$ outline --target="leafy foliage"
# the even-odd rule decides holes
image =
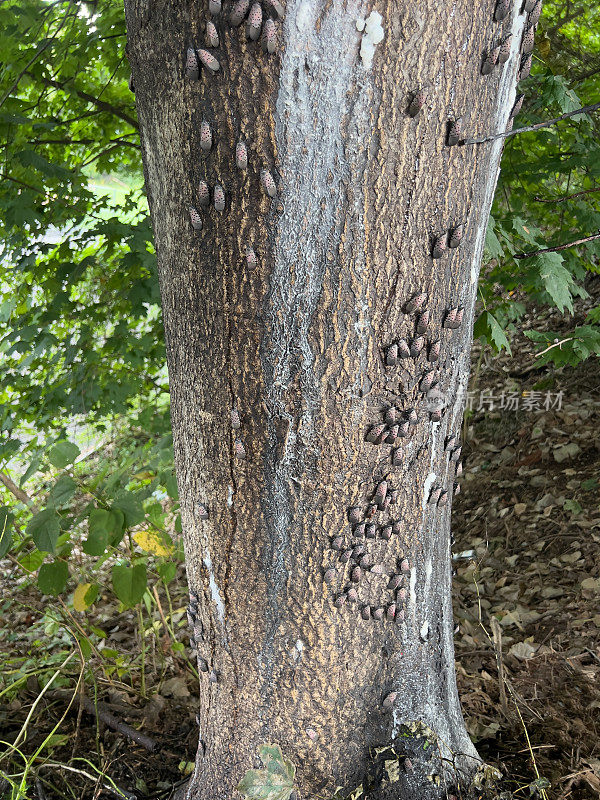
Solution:
[[[516,298],[572,314],[574,297],[587,297],[586,282],[599,271],[600,239],[558,252],[541,253],[529,258],[514,258],[515,254],[528,253],[558,246],[596,233],[600,227],[600,157],[597,115],[578,115],[552,127],[515,136],[506,140],[501,172],[486,241],[486,263],[480,285],[480,292],[485,316],[491,314],[505,331],[515,330],[525,310],[525,303],[514,304]],[[522,111],[514,126],[521,127],[555,117],[594,102],[600,89],[600,13],[598,8],[577,0],[567,5],[549,1],[544,3],[544,11],[536,39],[532,75],[518,87],[527,95]],[[564,359],[554,352],[549,358],[558,366],[577,362],[599,352],[595,346],[574,346],[570,350],[570,359]],[[497,350],[507,345],[486,316],[477,325],[478,334]],[[589,332],[581,335],[590,343],[594,336]],[[589,324],[596,328],[597,320],[591,319]],[[573,331],[574,341],[581,337]]]
[[[237,788],[244,796],[258,800],[288,800],[294,788],[295,766],[290,760],[284,760],[280,747],[276,745],[261,745],[258,749],[259,756],[265,768],[248,770]]]

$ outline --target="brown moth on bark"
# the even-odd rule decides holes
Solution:
[[[457,0],[450,5],[438,0],[296,0],[261,2],[263,26],[277,19],[277,48],[265,49],[256,35],[259,15],[246,0],[220,3],[210,0],[125,0],[129,56],[135,83],[146,183],[156,243],[170,377],[173,429],[188,577],[200,629],[199,751],[186,796],[192,800],[230,800],[262,743],[277,743],[296,766],[299,795],[329,797],[339,785],[350,792],[370,774],[376,748],[394,748],[404,767],[391,787],[369,786],[369,797],[444,798],[450,785],[466,791],[479,762],[463,723],[455,682],[451,599],[450,510],[430,501],[431,493],[452,485],[455,473],[444,443],[459,430],[466,397],[475,297],[487,222],[499,167],[502,139],[470,147],[461,140],[505,130],[513,104],[525,16],[516,2]],[[460,247],[433,261],[427,235],[469,217]],[[514,52],[485,79],[481,75],[481,51],[488,43],[513,34]],[[189,42],[204,43],[208,20],[217,28],[219,47],[198,51],[199,79],[190,80]],[[407,97],[427,85],[427,113],[407,114]],[[444,413],[431,419],[425,393],[433,386],[444,401]],[[206,184],[216,188],[215,206],[198,211]],[[202,119],[216,132],[210,150],[202,150]],[[398,410],[395,430],[380,422],[391,405]],[[424,757],[423,730],[436,741]],[[428,332],[421,344],[414,338],[415,325]],[[406,359],[407,341],[417,357]]]

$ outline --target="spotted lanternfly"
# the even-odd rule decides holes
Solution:
[[[523,57],[520,64],[520,69],[519,73],[518,80],[519,81],[523,80],[529,76],[531,70],[532,64],[532,52]]]
[[[528,24],[536,26],[538,23],[541,15],[542,7],[542,0],[538,0],[532,10],[528,20]]]
[[[454,495],[456,495],[460,494],[461,488],[459,483],[454,483],[453,489],[454,493]]]
[[[195,638],[192,636],[190,636],[189,639],[189,645],[192,650],[196,649],[197,645]]]
[[[448,234],[444,233],[434,239],[432,251],[432,257],[435,259],[441,258],[446,250],[446,245],[447,235]]]
[[[509,11],[510,7],[510,0],[497,0],[494,15],[494,19],[497,21],[502,21],[507,15]]]
[[[535,26],[531,24],[525,31],[523,35],[522,43],[521,48],[521,52],[524,54],[530,53],[533,49],[534,45],[535,30]]]
[[[211,150],[212,144],[212,133],[210,125],[207,120],[202,120],[200,127],[200,145],[202,150],[207,151]]]
[[[413,765],[411,760],[407,757],[404,760],[403,765],[406,772],[411,772],[413,769]]]
[[[458,118],[451,122],[449,126],[447,138],[447,142],[448,146],[452,146],[458,144],[462,136],[462,118]]]
[[[358,559],[364,555],[366,551],[366,547],[362,544],[359,544],[354,547],[353,551],[352,556],[355,560]]]
[[[262,25],[262,8],[259,2],[254,2],[251,7],[246,26],[246,32],[247,38],[255,42],[259,37]]]
[[[209,13],[213,15],[219,14],[221,11],[221,7],[222,5],[221,0],[209,0]]]
[[[335,577],[335,570],[332,568],[330,568],[325,571],[324,576],[324,580],[326,584],[331,584],[333,581]]]
[[[371,568],[371,573],[379,575],[384,574],[384,568],[382,564],[374,564]]]
[[[208,665],[207,661],[203,658],[199,656],[198,659],[198,666],[200,671],[203,672],[207,672],[208,670]]]
[[[393,490],[389,493],[390,503],[392,504],[396,504],[398,500],[398,490]]]
[[[187,49],[186,62],[186,76],[192,80],[197,80],[199,77],[199,66],[197,57],[194,49],[191,47]]]
[[[439,340],[431,342],[429,347],[427,359],[430,362],[434,362],[438,360],[440,355],[440,349],[441,345]]]
[[[415,295],[406,303],[405,308],[405,313],[412,313],[419,310],[423,305],[426,299],[426,294],[420,293]]]
[[[246,453],[244,445],[241,439],[237,439],[234,444],[234,453],[237,458],[243,460],[246,458]]]
[[[459,461],[457,465],[456,470],[455,472],[456,476],[460,476],[462,474],[463,470],[463,465],[461,461]]]
[[[405,420],[400,424],[398,433],[399,437],[403,438],[407,438],[410,434],[410,420]]]
[[[368,507],[365,517],[369,520],[373,518],[377,513],[379,509],[377,505],[373,504]]]
[[[510,118],[517,116],[521,109],[525,95],[520,93],[517,97],[510,113]]]
[[[463,235],[464,229],[464,224],[460,224],[452,229],[451,230],[449,236],[448,247],[453,249],[458,247],[461,243]]]
[[[245,143],[243,140],[239,140],[236,145],[235,156],[236,167],[243,170],[247,168],[248,161],[247,154],[247,148]]]
[[[358,594],[355,588],[354,587],[350,587],[347,592],[347,599],[351,602],[357,602],[358,600]]]
[[[419,386],[420,392],[424,393],[428,392],[431,388],[433,384],[434,380],[434,370],[428,370],[424,375],[420,382]]]
[[[208,47],[215,48],[219,46],[219,38],[218,33],[216,27],[213,22],[207,20],[206,27],[206,43]]]
[[[383,608],[379,607],[373,611],[373,618],[377,620],[381,620],[383,617],[384,612]]]
[[[525,2],[523,8],[523,13],[528,13],[532,11],[535,5],[536,1],[537,0],[525,0]]]
[[[366,620],[370,619],[371,613],[371,611],[370,606],[365,606],[361,611],[361,617],[365,620]]]
[[[451,453],[450,458],[451,461],[457,462],[459,461],[462,450],[462,445],[460,445],[454,449]]]
[[[398,409],[392,406],[385,411],[384,418],[384,422],[389,425],[395,424],[398,418]]]
[[[386,611],[386,618],[391,621],[393,621],[396,615],[396,604],[392,602],[387,606]]]
[[[402,572],[409,572],[410,568],[409,563],[407,559],[402,559],[400,564],[400,568]]]
[[[365,522],[362,522],[353,527],[353,535],[355,536],[359,536],[361,537],[365,535]]]
[[[130,74],[128,81],[128,87],[131,92],[135,94],[135,88],[132,74]]]
[[[283,6],[279,0],[266,0],[267,4],[271,6],[279,18],[279,19],[283,19],[284,15],[284,10]]]
[[[211,72],[214,73],[218,71],[220,67],[218,60],[210,53],[207,50],[201,49],[198,52],[198,57],[203,66]]]
[[[376,504],[381,508],[387,494],[388,484],[386,480],[382,480],[378,485],[375,492],[374,499]]]
[[[198,196],[199,204],[204,207],[208,205],[210,201],[210,194],[208,184],[204,180],[200,180],[198,190]]]
[[[509,59],[511,50],[512,40],[512,34],[510,34],[502,40],[498,57],[498,63],[503,64]]]
[[[406,344],[406,339],[398,339],[398,355],[402,358],[410,358],[410,349],[407,343]]]
[[[431,412],[430,413],[430,421],[435,422],[439,422],[441,419],[442,415],[442,411],[438,409],[435,410]]]
[[[265,21],[263,28],[263,35],[261,41],[262,50],[267,53],[272,54],[275,52],[277,44],[277,27],[275,22],[270,18]]]
[[[341,608],[346,602],[346,594],[342,594],[338,596],[334,602],[334,606],[337,608]]]
[[[391,426],[388,432],[386,439],[384,440],[386,444],[393,445],[398,437],[399,425],[397,424],[392,426]]]
[[[223,187],[219,184],[216,184],[214,188],[213,197],[215,210],[219,212],[223,211],[225,207],[225,195]]]
[[[422,351],[425,343],[425,339],[422,335],[414,338],[411,342],[410,347],[410,354],[412,358],[417,358]]]
[[[275,182],[271,172],[263,169],[260,174],[261,178],[261,184],[264,191],[270,198],[274,198],[277,194],[277,190]]]
[[[369,569],[372,565],[372,559],[367,553],[360,558],[359,562],[359,566],[363,569]]]
[[[393,451],[392,458],[392,466],[398,467],[397,466],[402,466],[402,454],[400,449],[398,448]]]
[[[390,540],[392,536],[392,526],[390,525],[385,525],[381,530],[381,535],[382,539],[386,540]]]
[[[400,588],[397,592],[396,597],[398,602],[405,602],[407,597],[407,590],[404,588]]]
[[[392,528],[392,532],[394,535],[398,535],[401,533],[402,525],[401,520],[400,522],[399,520],[394,522]]]
[[[208,678],[211,683],[216,683],[218,682],[218,678],[217,674],[214,670],[212,671],[211,671]]]
[[[433,504],[437,504],[441,494],[442,490],[440,487],[434,487],[431,491],[429,497],[429,503]]]
[[[376,538],[376,528],[375,524],[370,524],[366,525],[365,532],[365,537],[368,538],[372,538],[372,539]]]
[[[500,47],[498,46],[487,51],[481,67],[481,75],[488,75],[492,73],[499,59]]]
[[[386,352],[386,365],[392,367],[398,365],[398,344],[394,343],[390,346],[389,346]]]
[[[385,424],[378,424],[371,427],[366,437],[366,441],[376,444],[381,444],[386,435],[386,428]]]
[[[248,11],[250,3],[250,0],[237,0],[232,7],[229,18],[230,25],[235,27],[239,26],[245,17]]]
[[[391,577],[387,588],[395,591],[401,584],[403,580],[403,576],[400,574],[396,574],[391,576]]]
[[[204,520],[208,518],[209,514],[208,515],[208,510],[205,504],[199,503],[197,508],[198,510],[198,517],[200,520]]]
[[[443,490],[440,495],[438,502],[438,506],[442,507],[447,505],[448,499],[448,492],[445,490]]]
[[[343,563],[347,563],[350,559],[352,555],[352,548],[350,548],[341,553],[340,557],[340,561]]]
[[[460,306],[457,310],[457,311],[453,326],[454,329],[458,329],[462,323],[464,314],[464,308]]]
[[[409,116],[413,118],[417,116],[424,104],[425,100],[425,92],[421,89],[415,93],[408,107],[407,112]]]
[[[411,408],[407,413],[407,419],[409,424],[412,425],[416,425],[418,422],[418,414],[416,410],[417,409]]]
[[[457,437],[456,435],[452,435],[446,439],[445,445],[445,449],[448,450],[452,450],[455,446],[457,441]]]
[[[418,316],[416,324],[416,332],[419,334],[424,334],[426,331],[429,324],[430,316],[430,312],[427,308]]]
[[[331,548],[338,551],[342,550],[343,544],[343,538],[340,536],[336,536],[338,537],[334,537],[331,543]]]
[[[256,254],[254,250],[251,246],[246,246],[246,250],[245,255],[246,264],[249,270],[255,270],[257,266],[257,258]]]
[[[350,523],[353,524],[357,523],[360,521],[362,514],[360,507],[351,507],[348,512],[348,518]]]
[[[451,329],[453,328],[458,310],[458,308],[453,308],[448,310],[444,319],[443,323],[443,327]]]
[[[359,582],[362,576],[362,570],[360,566],[357,566],[352,569],[351,576],[351,578],[352,582],[357,583]]]
[[[200,231],[203,226],[202,219],[198,211],[193,207],[189,207],[189,213],[192,226],[196,231]]]

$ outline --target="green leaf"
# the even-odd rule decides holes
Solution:
[[[485,249],[487,252],[490,259],[494,258],[499,259],[503,258],[504,252],[502,246],[494,230],[494,219],[490,216],[486,230],[485,245]]]
[[[112,569],[112,580],[113,588],[117,597],[125,606],[130,607],[134,606],[141,600],[147,585],[147,572],[145,564],[142,563],[131,566],[123,565],[115,565]]]
[[[544,287],[561,313],[566,307],[572,314],[573,308],[571,289],[574,282],[571,274],[563,265],[563,258],[560,253],[542,253],[535,257],[533,263],[534,268],[538,271]]]
[[[248,770],[237,788],[243,794],[247,797],[259,800],[288,800],[294,788],[295,768],[291,761],[284,760],[281,750],[278,745],[262,745],[259,749],[259,755],[265,767],[263,770]]]
[[[145,517],[143,506],[135,496],[129,492],[124,492],[117,496],[113,503],[113,508],[123,513],[125,520],[126,527],[128,528],[140,523]]]
[[[14,519],[14,516],[8,507],[0,507],[0,559],[4,557],[8,551],[12,542],[12,527]]]
[[[38,587],[43,594],[54,596],[58,595],[65,589],[69,575],[68,566],[66,562],[60,561],[56,561],[48,564],[43,564],[39,570],[37,583]]]
[[[495,317],[490,312],[484,311],[475,323],[473,334],[474,338],[481,338],[491,345],[496,352],[500,352],[504,347],[510,355],[512,354],[509,342],[502,328]]]
[[[104,553],[108,544],[110,534],[113,530],[114,518],[109,511],[102,509],[94,508],[91,512],[88,519],[88,538],[83,544],[83,551],[87,554],[93,556],[99,556]]]
[[[177,565],[172,562],[165,562],[158,565],[157,570],[159,575],[164,583],[167,584],[171,582],[175,577],[177,569]]]
[[[62,469],[73,463],[80,453],[78,446],[68,441],[60,441],[49,452],[48,457],[51,463],[57,468]]]
[[[60,531],[60,519],[53,508],[47,508],[34,515],[27,525],[26,533],[32,537],[37,547],[41,551],[53,553],[57,542]]]
[[[61,475],[51,490],[48,497],[48,505],[52,506],[56,508],[60,508],[66,505],[75,493],[77,485],[73,479],[67,475]]]

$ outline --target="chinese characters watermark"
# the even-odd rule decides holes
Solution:
[[[540,412],[562,409],[563,392],[517,391],[508,392],[503,391],[495,395],[492,390],[483,390],[478,393],[474,391],[468,391],[466,407],[472,411],[513,411]]]

